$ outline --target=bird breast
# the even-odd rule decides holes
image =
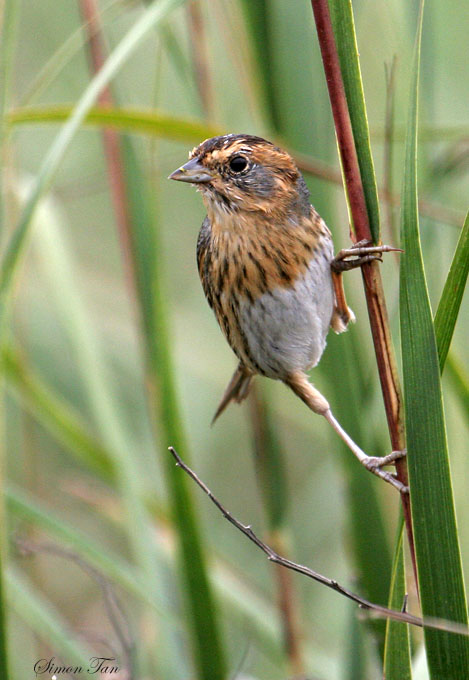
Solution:
[[[307,270],[289,287],[276,287],[260,296],[253,303],[242,299],[240,306],[240,326],[246,338],[249,350],[247,359],[259,367],[264,375],[272,378],[283,379],[299,370],[303,371],[317,364],[324,350],[333,311],[334,300],[330,264],[333,255],[331,247],[323,250],[319,256],[312,259]]]
[[[216,225],[212,224],[209,236],[207,222],[199,238],[199,269],[204,289],[228,342],[239,358],[251,371],[281,380],[295,370],[303,370],[317,363],[324,349],[334,303],[330,265],[333,255],[332,240],[325,224],[313,210],[311,217],[290,228],[270,226],[270,230],[262,230],[259,224],[255,234],[246,230],[241,233],[217,230]]]

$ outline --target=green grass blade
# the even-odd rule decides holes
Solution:
[[[77,283],[76,266],[62,229],[62,225],[55,217],[49,201],[45,200],[37,212],[36,217],[40,223],[41,237],[34,240],[34,247],[42,281],[49,293],[50,304],[57,307],[57,313],[65,332],[75,369],[78,376],[77,387],[81,388],[93,425],[99,433],[100,440],[112,456],[115,473],[115,484],[122,510],[122,524],[133,558],[141,573],[149,592],[156,598],[162,589],[161,581],[158,577],[160,566],[158,547],[153,539],[153,522],[143,496],[148,474],[136,445],[133,431],[128,427],[123,405],[113,391],[106,364],[104,349],[83,299],[83,294]],[[158,655],[157,661],[179,665],[179,659],[171,656]],[[162,628],[157,645],[164,647],[168,631]]]
[[[0,172],[0,235],[3,240],[6,221],[5,202],[6,175],[4,171],[7,157],[5,111],[10,103],[10,88],[14,72],[14,61],[18,45],[16,38],[20,12],[20,2],[12,1],[7,3],[2,3],[0,10]],[[0,377],[0,426],[2,438],[0,446],[0,677],[8,680],[9,676],[7,629],[5,594],[4,572],[8,558],[8,552],[6,532],[7,522],[4,504],[4,478],[6,469],[7,443],[5,437],[5,426],[4,381]]]
[[[331,15],[349,111],[363,186],[373,241],[377,243],[380,238],[380,214],[376,179],[370,143],[370,136],[365,102],[355,30],[352,5],[351,0],[330,0]]]
[[[415,54],[407,133],[401,217],[401,235],[404,252],[401,259],[400,292],[401,335],[409,475],[414,533],[422,610],[424,616],[433,616],[467,624],[467,608],[450,475],[437,348],[420,247],[417,201],[417,135],[420,46],[423,8],[422,4]],[[434,680],[469,678],[469,641],[466,637],[435,631],[425,630],[425,640],[430,677]]]
[[[37,636],[51,647],[57,655],[66,660],[67,665],[82,666],[86,670],[89,666],[90,658],[96,655],[93,651],[74,638],[73,634],[66,622],[61,617],[59,612],[36,591],[26,576],[16,569],[10,569],[6,575],[8,598],[13,609],[22,620],[35,632]]]
[[[348,605],[349,613],[347,624],[349,629],[346,632],[346,641],[343,652],[343,673],[341,676],[345,680],[362,680],[367,677],[368,659],[367,648],[365,644],[366,638],[366,630],[357,616],[356,606]]]
[[[203,139],[222,134],[222,130],[199,121],[167,115],[157,111],[147,111],[139,109],[121,108],[95,108],[89,109],[82,122],[85,125],[96,127],[110,127],[136,133],[147,134],[163,138],[194,144],[199,143]],[[28,107],[16,109],[8,113],[7,118],[8,124],[13,127],[39,123],[50,124],[62,122],[68,120],[74,108],[66,105],[56,106],[50,107]]]
[[[273,43],[269,26],[269,4],[266,0],[242,0],[241,4],[245,17],[246,22],[251,38],[252,49],[258,66],[260,90],[263,108],[275,129],[280,130],[282,126],[277,94],[275,73],[272,67],[272,53]]]
[[[440,367],[441,372],[443,371],[461,304],[469,272],[469,212],[465,220],[457,245],[445,285],[440,300],[435,317],[434,322]]]
[[[262,385],[255,385],[250,399],[251,421],[253,433],[253,441],[254,459],[261,494],[267,518],[268,529],[271,534],[286,530],[288,506],[288,488],[286,474],[285,456],[276,432],[269,403]]]
[[[144,577],[135,567],[123,561],[120,557],[104,548],[102,544],[98,544],[81,531],[68,524],[42,503],[31,497],[15,486],[10,484],[7,489],[6,494],[7,508],[14,518],[30,524],[51,536],[61,545],[69,546],[90,565],[101,572],[108,579],[153,608],[160,617],[164,617],[181,629],[181,622],[172,614],[172,610],[162,593],[157,593],[147,588]]]
[[[147,379],[150,385],[150,394],[154,399],[152,406],[156,413],[156,422],[160,438],[167,446],[173,445],[187,456],[187,446],[182,428],[177,397],[168,326],[167,296],[164,291],[161,248],[154,218],[147,179],[141,171],[130,139],[124,137],[122,143],[128,201],[133,229],[132,247],[137,279],[138,298],[140,302],[147,357]],[[179,558],[189,615],[188,619],[199,677],[208,680],[221,680],[226,677],[225,664],[217,613],[208,577],[200,530],[185,477],[179,472],[165,447],[162,454],[173,518],[177,529],[179,545]]]
[[[86,36],[84,31],[84,27],[80,25],[64,41],[47,61],[42,65],[32,81],[28,85],[27,90],[21,98],[22,105],[30,104],[37,99],[55,83],[60,82],[60,77],[64,69],[78,53],[86,42]],[[110,0],[109,4],[100,8],[100,19],[109,23],[126,10],[118,0]]]
[[[5,599],[5,592],[6,588],[5,577],[5,564],[6,551],[2,551],[0,565],[1,574],[0,583],[0,601],[2,609],[0,621],[0,670],[5,680],[8,680],[10,676],[9,673],[8,652],[7,641],[7,627],[5,613],[6,608]],[[2,511],[2,515],[4,518],[5,513],[3,508]],[[2,506],[5,500],[2,497]]]
[[[3,154],[6,131],[6,118],[5,113],[9,104],[10,94],[10,90],[16,46],[16,37],[20,11],[20,3],[13,0],[8,3],[3,3],[0,9],[0,111],[0,149],[2,152],[2,158],[6,158]],[[4,178],[3,174],[4,162],[0,163],[0,232],[3,237],[4,221]]]
[[[65,448],[73,453],[76,458],[90,469],[104,478],[109,480],[113,475],[114,466],[111,454],[89,433],[86,425],[74,408],[53,392],[38,375],[30,371],[21,360],[12,347],[4,349],[2,359],[2,367],[9,385],[19,396],[22,404],[32,416],[36,418]]]
[[[267,541],[277,553],[286,556],[290,553],[291,538],[288,526],[288,503],[289,499],[286,469],[286,458],[273,419],[270,404],[262,385],[252,385],[249,401],[250,416],[253,439],[253,455],[260,496],[266,514],[267,530]],[[277,591],[276,599],[279,617],[282,622],[284,638],[284,649],[289,661],[289,668],[296,674],[303,674],[304,664],[299,632],[300,613],[295,596],[295,585],[290,573],[281,573],[275,568],[273,574]]]
[[[112,392],[104,359],[104,353],[76,280],[75,264],[61,227],[50,210],[46,212],[41,209],[36,215],[41,218],[41,237],[33,241],[44,282],[50,292],[50,303],[57,306],[57,311],[67,335],[77,373],[96,428],[105,447],[112,455],[117,485],[125,511],[124,516],[127,525],[129,541],[133,548],[136,560],[148,577],[148,587],[157,587],[154,578],[154,562],[152,548],[150,519],[143,503],[142,492],[143,487],[141,461],[136,452],[132,435],[125,427],[120,405]]]
[[[20,217],[18,225],[11,238],[2,261],[0,273],[0,300],[3,304],[1,311],[3,315],[4,298],[9,288],[28,235],[32,218],[39,201],[52,182],[55,172],[86,115],[102,90],[115,75],[152,29],[165,19],[176,8],[186,0],[162,0],[158,2],[154,2],[146,9],[110,55],[101,69],[91,81],[66,122],[50,147],[32,188],[28,199]]]
[[[412,676],[411,663],[409,627],[408,625],[389,620],[386,624],[386,636],[383,677],[387,680],[411,680]],[[403,544],[404,524],[401,518],[392,571],[390,591],[390,597],[388,603],[390,609],[398,610],[402,608],[406,593],[405,570]]]

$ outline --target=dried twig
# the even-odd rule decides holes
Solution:
[[[306,576],[327,587],[358,604],[360,608],[367,611],[369,616],[373,618],[391,619],[400,622],[422,627],[430,628],[438,630],[444,630],[451,633],[464,635],[469,637],[469,631],[467,627],[459,623],[431,617],[420,618],[405,611],[397,611],[371,602],[351,591],[334,580],[322,575],[308,567],[292,561],[281,556],[255,534],[250,525],[245,525],[233,516],[222,504],[206,485],[190,467],[186,465],[174,448],[169,446],[170,451],[179,467],[200,487],[227,520],[240,531],[263,552],[267,555],[268,559],[276,564]]]

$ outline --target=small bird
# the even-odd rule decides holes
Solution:
[[[246,398],[253,376],[259,375],[282,381],[316,413],[324,416],[364,466],[403,492],[408,490],[394,475],[382,468],[403,456],[406,452],[396,451],[384,457],[367,456],[343,429],[333,415],[328,401],[308,380],[306,371],[318,364],[325,347],[330,326],[337,333],[342,333],[355,318],[346,303],[342,282],[342,272],[378,258],[384,252],[395,249],[388,246],[372,246],[361,243],[334,256],[331,233],[310,202],[310,195],[303,177],[289,154],[263,138],[244,134],[229,134],[207,139],[189,153],[189,161],[172,173],[168,178],[193,184],[201,193],[207,212],[197,241],[197,264],[204,292],[222,330],[239,363],[216,411],[214,421],[232,401],[239,403]]]

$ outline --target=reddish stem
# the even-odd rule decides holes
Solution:
[[[130,214],[127,200],[126,185],[122,161],[122,155],[119,132],[111,128],[102,128],[103,143],[107,166],[112,201],[122,249],[125,273],[129,291],[135,291],[135,269],[132,254],[132,232]],[[92,73],[97,73],[105,62],[105,51],[102,40],[100,23],[97,4],[96,0],[79,0],[79,6],[87,32]],[[114,103],[110,86],[105,86],[98,97],[98,103],[104,107],[113,107]]]
[[[348,197],[355,233],[350,235],[354,241],[372,240],[362,182],[349,112],[329,9],[328,0],[312,0],[312,5],[324,67]],[[389,327],[389,323],[379,267],[376,261],[362,266],[362,273],[372,334],[391,442],[393,450],[401,450],[405,448],[405,437],[402,414],[402,399],[394,354]],[[416,582],[417,575],[409,494],[401,494],[402,505]],[[406,460],[402,459],[396,463],[397,477],[407,486],[408,481]]]

